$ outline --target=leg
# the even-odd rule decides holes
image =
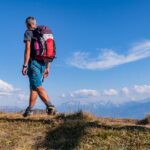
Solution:
[[[30,108],[32,109],[34,106],[38,95],[37,91],[31,89],[30,92],[29,105]]]
[[[49,100],[48,94],[47,93],[43,87],[41,86],[39,86],[39,88],[38,86],[36,90],[38,94],[41,99],[45,104],[47,107],[52,104],[51,103]]]
[[[23,117],[26,117],[32,115],[33,113],[32,109],[35,104],[36,98],[37,100],[38,93],[34,90],[30,90],[30,96],[29,101],[29,105],[26,109],[23,115]]]
[[[39,95],[41,99],[45,104],[47,108],[46,110],[48,115],[53,115],[58,114],[55,107],[53,106],[49,100],[48,94],[47,93],[42,86],[40,86],[36,89],[37,91],[37,92]]]

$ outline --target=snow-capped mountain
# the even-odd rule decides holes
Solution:
[[[90,112],[98,116],[109,117],[131,118],[142,118],[150,112],[150,99],[144,99],[146,100],[142,100],[142,102],[129,102],[122,104],[117,105],[110,103],[103,104],[96,102],[90,103],[74,101],[67,102],[58,106],[58,110],[62,112],[72,112],[76,111],[81,110],[85,111]]]

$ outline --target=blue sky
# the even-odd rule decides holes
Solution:
[[[149,59],[150,53],[150,8],[149,10],[150,1],[146,0],[87,0],[53,0],[21,0],[23,1],[16,0],[12,1],[2,0],[0,7],[1,29],[1,34],[0,39],[1,43],[0,74],[0,105],[18,105],[22,106],[27,105],[27,99],[29,91],[28,78],[21,75],[21,70],[23,62],[23,54],[24,50],[23,35],[26,28],[24,23],[27,16],[35,16],[39,25],[47,25],[52,29],[56,41],[57,51],[57,59],[52,63],[50,77],[45,80],[44,86],[50,95],[53,102],[58,105],[66,101],[77,100],[83,99],[87,101],[98,101],[105,102],[109,100],[113,103],[121,103],[132,100],[141,100],[150,96],[150,63]],[[42,105],[38,99],[38,106]]]

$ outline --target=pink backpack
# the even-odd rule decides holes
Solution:
[[[34,56],[35,59],[38,60],[46,62],[52,62],[55,57],[56,59],[56,50],[55,43],[51,30],[46,26],[39,26],[33,31],[33,35],[32,44],[31,44]]]

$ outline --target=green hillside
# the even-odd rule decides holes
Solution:
[[[22,118],[21,114],[12,114],[0,113],[0,150],[150,150],[150,134],[149,118],[144,120],[124,119],[102,118],[103,117],[98,118],[88,113],[79,112],[74,114],[63,114],[53,117],[48,116],[44,114],[38,115],[34,115],[31,117],[26,119]]]

